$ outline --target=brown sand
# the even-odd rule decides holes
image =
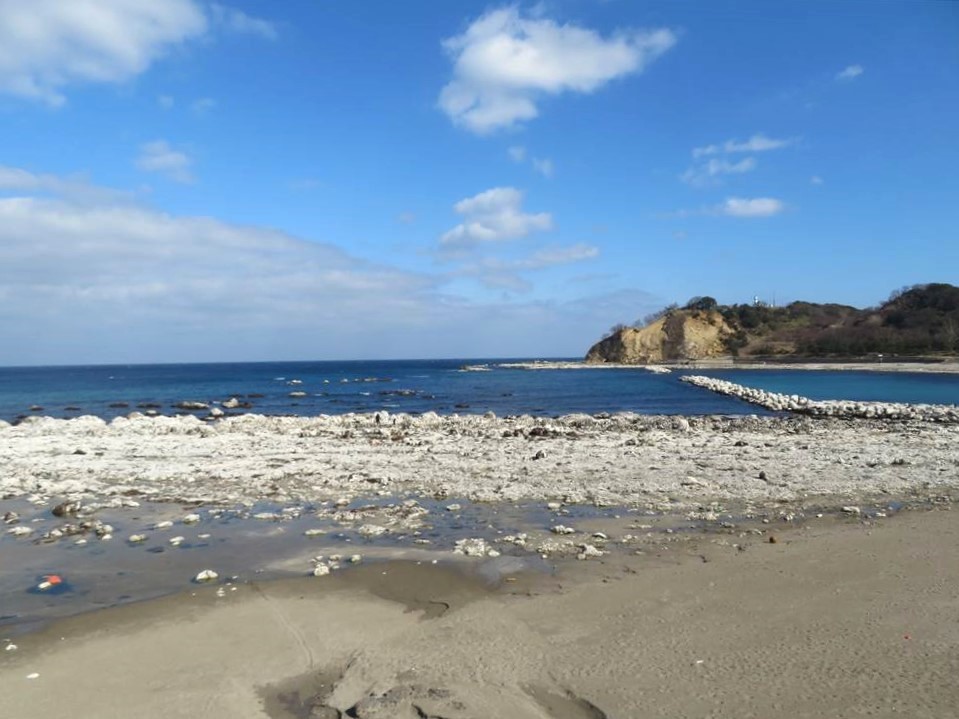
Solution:
[[[242,586],[218,599],[215,587],[199,587],[194,593],[75,617],[18,639],[19,649],[0,658],[0,715],[10,719],[41,717],[230,717],[404,717],[572,719],[644,717],[953,717],[959,702],[959,522],[953,511],[908,512],[873,526],[849,522],[779,534],[775,545],[755,540],[742,551],[706,541],[697,549],[565,563],[557,576],[525,577],[494,590],[453,568],[413,563],[370,564],[330,577]]]

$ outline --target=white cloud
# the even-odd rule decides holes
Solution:
[[[728,216],[740,218],[768,217],[781,213],[785,208],[784,203],[778,199],[770,198],[746,198],[730,197],[716,209],[719,213]]]
[[[834,77],[838,81],[847,81],[855,79],[864,73],[864,69],[860,64],[855,64],[846,67]]]
[[[186,183],[193,183],[193,177],[191,172],[192,160],[187,154],[173,148],[164,140],[156,140],[142,144],[136,164],[142,171],[159,173],[177,182]]]
[[[706,162],[688,169],[680,176],[683,181],[693,186],[700,187],[718,182],[719,175],[740,174],[754,170],[757,165],[755,158],[748,157],[736,162],[731,162],[727,160],[716,158],[711,158]]]
[[[499,242],[523,237],[533,232],[552,229],[552,216],[548,213],[529,214],[522,212],[523,192],[511,187],[497,187],[457,202],[454,206],[455,211],[464,216],[463,222],[442,235],[440,242],[445,247],[467,247],[482,243]]]
[[[531,119],[538,115],[537,103],[544,96],[568,93],[592,93],[615,78],[641,72],[646,66],[673,46],[678,38],[668,29],[645,31],[623,30],[606,39],[594,30],[570,24],[563,25],[542,16],[524,17],[515,6],[490,11],[476,20],[460,35],[445,40],[443,45],[453,62],[453,80],[443,88],[438,101],[439,107],[456,123],[478,133],[485,133]]]
[[[741,153],[762,152],[784,148],[796,144],[800,138],[790,138],[780,139],[770,138],[760,133],[755,135],[744,141],[739,141],[734,139],[728,140],[721,144],[713,144],[706,146],[694,148],[692,154],[694,158],[725,153]]]
[[[255,35],[268,40],[275,40],[280,36],[277,27],[274,23],[260,18],[253,17],[239,10],[216,3],[213,3],[210,7],[211,16],[215,24],[235,33],[242,34]]]
[[[506,259],[491,257],[485,257],[473,262],[465,263],[453,274],[457,276],[474,277],[487,287],[506,289],[519,292],[531,290],[531,285],[520,273],[534,271],[591,260],[599,256],[600,251],[597,247],[582,243],[566,247],[550,247],[540,249],[525,257]]]
[[[824,181],[823,180],[820,176],[813,175],[810,179],[810,183],[814,185],[822,185]]]
[[[533,270],[542,269],[554,266],[578,262],[598,257],[600,252],[597,247],[583,243],[579,243],[574,245],[566,247],[540,249],[527,257],[513,260],[501,260],[490,258],[483,262],[488,269],[513,270]]]
[[[508,148],[507,152],[510,158],[513,162],[520,163],[524,162],[526,158],[526,148],[522,146],[512,146]]]
[[[196,100],[191,104],[191,109],[194,114],[203,116],[213,110],[218,105],[215,99],[208,97],[204,97]]]
[[[556,169],[551,159],[545,158],[533,158],[531,161],[533,167],[535,171],[547,178],[552,178]]]
[[[17,297],[16,308],[9,302],[0,302],[0,323],[7,329],[50,334],[41,328],[64,333],[84,329],[83,351],[89,352],[100,342],[112,343],[115,350],[129,341],[124,335],[109,337],[123,327],[131,336],[154,337],[156,345],[188,336],[196,353],[208,348],[206,338],[254,329],[268,335],[292,324],[307,332],[375,321],[384,306],[429,316],[429,303],[418,296],[435,288],[435,280],[358,260],[329,244],[306,241],[275,230],[235,225],[210,218],[174,216],[131,204],[82,204],[60,197],[39,197],[32,190],[13,197],[0,197],[0,297]],[[30,185],[66,185],[67,180],[4,167],[0,175],[4,187],[31,190]],[[0,361],[10,361],[12,347],[0,350]]]
[[[0,0],[0,92],[42,101],[56,107],[64,103],[63,87],[73,83],[121,83],[143,73],[152,63],[178,45],[202,36],[207,31],[207,21],[198,3],[193,0],[165,0],[161,2],[141,2],[127,0]]]
[[[175,99],[171,96],[167,95],[161,95],[157,97],[157,102],[160,107],[165,110],[172,109],[175,103]]]
[[[0,165],[0,193],[25,193],[60,196],[68,199],[75,204],[84,205],[107,202],[114,203],[125,203],[133,199],[133,194],[100,187],[93,185],[83,176],[71,176],[63,177],[58,175],[33,173],[19,168]]]
[[[534,171],[547,178],[552,178],[555,171],[555,166],[551,159],[547,158],[529,157],[526,147],[517,145],[508,148],[507,153],[511,160],[518,164],[522,164],[529,160],[530,165]]]
[[[299,238],[277,230],[239,225],[218,219],[168,214],[114,198],[129,198],[129,193],[88,185],[83,203],[68,195],[84,181],[4,166],[0,171],[0,188],[16,196],[0,195],[0,321],[5,339],[0,345],[0,365],[301,359],[517,356],[568,356],[581,353],[605,326],[652,300],[639,290],[595,297],[570,296],[566,301],[493,302],[470,300],[438,290],[450,278],[409,272],[357,259],[332,244]],[[587,245],[543,250],[513,263],[517,271],[588,259],[594,253]]]

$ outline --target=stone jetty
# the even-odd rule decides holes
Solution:
[[[726,380],[695,375],[682,377],[681,381],[721,394],[734,397],[772,411],[787,411],[817,417],[828,417],[844,419],[876,419],[907,420],[944,423],[959,423],[959,407],[952,405],[920,404],[834,400],[819,401],[796,395],[786,395],[740,385]]]

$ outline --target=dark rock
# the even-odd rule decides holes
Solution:
[[[80,502],[76,501],[67,501],[56,506],[51,510],[53,515],[57,517],[62,517],[77,514],[81,506]]]

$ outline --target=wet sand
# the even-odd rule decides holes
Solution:
[[[363,717],[532,718],[757,716],[822,717],[947,717],[959,706],[959,554],[959,522],[947,506],[873,521],[854,517],[792,529],[777,525],[764,535],[696,537],[687,542],[612,554],[595,560],[559,562],[557,573],[504,574],[496,585],[455,567],[412,562],[372,563],[326,577],[234,585],[217,597],[218,586],[204,586],[176,596],[83,615],[17,639],[19,648],[0,657],[0,690],[5,716],[30,718],[68,715],[76,717]]]
[[[306,418],[240,416],[206,424],[194,418],[40,419],[0,430],[2,549],[0,608],[0,651],[0,715],[27,719],[54,715],[163,717],[510,718],[946,716],[959,701],[955,678],[959,669],[959,525],[951,508],[959,494],[959,426],[932,422],[758,417],[571,416],[555,418],[375,414]],[[34,594],[26,589],[49,572],[63,573],[74,592]],[[190,584],[207,567],[220,575],[211,585]]]

